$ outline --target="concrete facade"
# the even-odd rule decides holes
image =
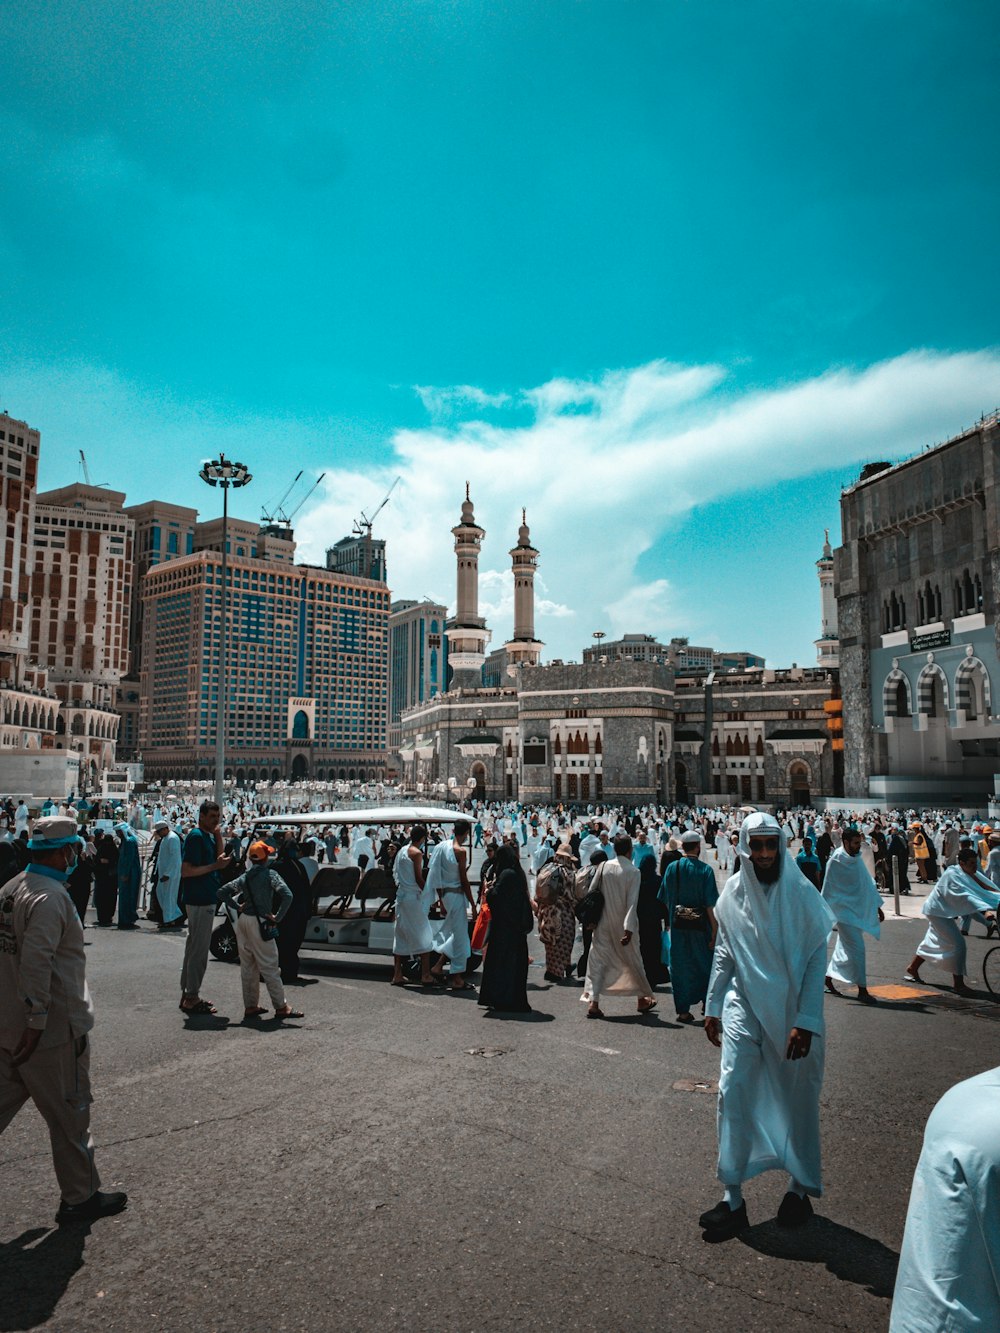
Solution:
[[[845,789],[847,796],[898,803],[984,806],[1000,767],[1000,732],[995,715],[994,692],[1000,685],[996,611],[1000,594],[1000,417],[994,415],[953,439],[897,465],[872,465],[841,496],[842,544],[834,559],[846,752]]]
[[[389,622],[389,703],[388,748],[391,757],[397,757],[402,736],[400,720],[403,710],[412,708],[443,693],[447,682],[447,639],[444,634],[447,608],[431,601],[398,600],[391,603]]]

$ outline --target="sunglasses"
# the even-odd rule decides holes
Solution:
[[[765,839],[749,839],[749,845],[751,852],[765,850],[776,850],[779,844],[777,838],[769,838]]]

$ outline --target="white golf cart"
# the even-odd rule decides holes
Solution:
[[[312,882],[313,906],[301,948],[326,952],[392,958],[395,886],[391,873],[377,864],[361,867],[322,864]],[[254,820],[249,840],[273,838],[275,831],[294,829],[303,837],[318,836],[322,829],[332,828],[338,831],[344,825],[388,831],[390,839],[401,845],[404,829],[416,823],[448,833],[456,821],[469,819],[452,807],[401,805],[339,809],[305,814],[264,816]],[[211,950],[216,959],[238,961],[232,909],[223,908],[226,918],[213,932]],[[475,971],[481,963],[481,956],[473,952],[467,970]],[[471,868],[472,853],[470,832],[469,863]],[[425,846],[425,864],[430,850]]]

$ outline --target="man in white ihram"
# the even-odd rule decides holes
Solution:
[[[884,921],[881,899],[873,878],[861,856],[863,837],[858,829],[850,827],[844,829],[842,846],[834,851],[827,861],[822,890],[823,899],[835,915],[837,922],[837,942],[828,967],[825,979],[826,989],[833,994],[841,994],[834,985],[835,981],[858,987],[858,1001],[872,1006],[878,1002],[867,990],[865,932],[877,939],[880,933],[880,922]]]
[[[781,827],[772,816],[756,812],[742,822],[739,846],[739,870],[728,881],[715,907],[718,931],[705,1011],[707,1039],[722,1049],[718,1114],[719,1157],[718,1176],[725,1189],[723,1201],[700,1217],[706,1242],[725,1241],[749,1226],[742,1190],[743,1182],[769,1169],[788,1171],[790,1184],[777,1214],[780,1226],[803,1226],[813,1213],[808,1197],[822,1194],[818,1106],[823,1074],[823,997],[827,937],[835,918],[789,854]]]
[[[465,846],[470,838],[471,824],[463,819],[454,823],[453,838],[445,838],[435,848],[431,856],[425,886],[431,901],[436,893],[446,912],[434,937],[434,948],[443,957],[430,971],[439,981],[443,979],[443,961],[448,959],[450,990],[475,990],[464,976],[471,952],[467,906],[475,912],[475,902],[467,875],[468,854]]]

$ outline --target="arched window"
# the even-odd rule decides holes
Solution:
[[[764,747],[763,737],[758,734],[755,745],[755,752],[756,756],[763,756],[765,752]]]
[[[969,656],[965,658],[959,665],[955,678],[955,687],[956,709],[963,710],[967,719],[983,719],[991,712],[991,682],[984,664],[977,658]]]
[[[901,670],[897,666],[889,674],[884,682],[882,695],[884,715],[889,718],[902,718],[909,717],[911,713],[911,702],[909,681]]]
[[[306,711],[299,709],[293,717],[292,738],[296,740],[307,740],[309,737],[309,720]]]
[[[924,716],[931,718],[943,717],[949,706],[949,695],[947,679],[938,664],[928,663],[921,672],[917,685],[917,711]]]

